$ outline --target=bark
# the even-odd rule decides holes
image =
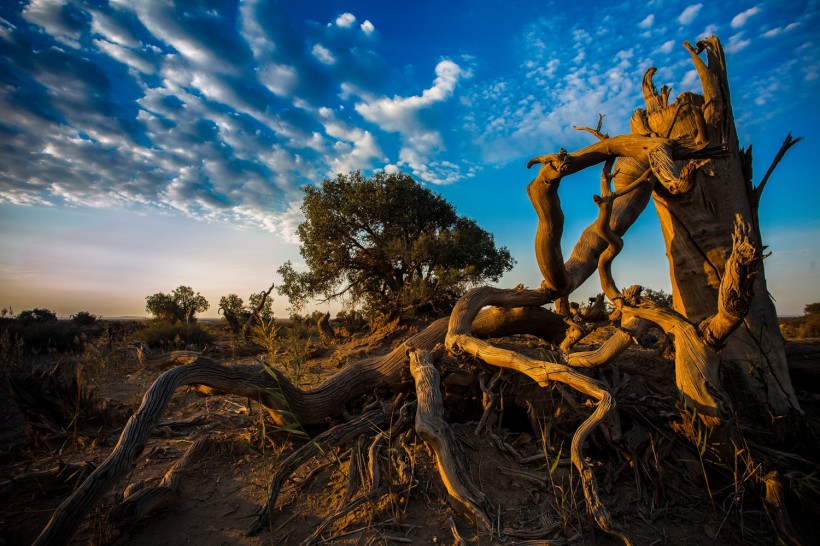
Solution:
[[[476,314],[486,305],[521,305],[525,302],[537,302],[546,297],[544,291],[514,290],[504,290],[487,287],[472,289],[460,299],[451,313],[445,345],[452,354],[467,353],[493,366],[512,369],[525,374],[542,386],[546,386],[553,381],[563,383],[598,401],[596,409],[582,424],[573,436],[571,447],[571,459],[581,476],[587,507],[599,527],[605,532],[618,538],[627,545],[632,544],[631,538],[614,524],[606,507],[600,500],[594,474],[583,454],[583,444],[592,430],[606,419],[614,407],[614,400],[600,383],[560,363],[532,359],[516,352],[496,347],[471,335],[470,327]]]
[[[185,364],[164,372],[147,391],[138,410],[127,422],[116,446],[108,457],[57,509],[35,543],[39,545],[64,544],[71,536],[82,519],[107,490],[127,473],[142,452],[150,434],[177,388],[186,385],[200,385],[257,400],[265,406],[276,423],[287,427],[295,422],[303,425],[318,424],[341,414],[347,402],[379,387],[406,388],[407,351],[411,348],[431,350],[445,339],[448,319],[444,318],[436,321],[382,357],[366,358],[352,363],[315,388],[304,391],[291,384],[283,374],[274,368],[261,365],[221,364],[204,355],[197,355],[191,362],[191,355],[171,353],[153,358],[152,365],[160,367],[172,362],[181,362]],[[550,300],[542,294],[517,300],[516,305],[540,305]],[[487,333],[492,334],[491,320],[487,319]],[[352,437],[371,429],[367,428]]]
[[[758,247],[762,244],[756,219],[758,194],[752,186],[750,169],[751,151],[740,151],[734,122],[723,50],[718,38],[712,37],[697,44],[697,49],[686,43],[701,80],[703,95],[684,94],[673,105],[667,105],[651,84],[651,73],[645,86],[647,126],[653,131],[678,136],[690,136],[697,130],[694,117],[685,113],[678,115],[672,127],[674,112],[683,99],[700,106],[710,146],[723,145],[727,155],[711,160],[712,177],[702,170],[694,174],[694,185],[689,193],[677,196],[661,191],[654,193],[655,203],[667,249],[675,309],[691,321],[698,322],[716,314],[719,308],[721,279],[726,275],[727,260],[732,248],[732,224],[737,214],[752,223],[751,242]],[[799,405],[789,378],[782,338],[779,329],[775,307],[767,291],[764,269],[759,265],[751,287],[753,293],[747,314],[727,341],[721,364],[724,384],[729,391],[737,410],[754,422],[767,423],[800,413]],[[704,49],[707,57],[706,63],[699,55]]]
[[[484,531],[492,531],[492,525],[481,506],[484,501],[484,495],[473,483],[467,471],[460,445],[456,435],[444,419],[443,401],[439,385],[440,375],[433,365],[429,352],[420,350],[410,351],[410,371],[415,381],[418,403],[415,428],[420,437],[429,445],[434,453],[441,478],[450,496],[460,507]]]
[[[328,312],[317,319],[317,328],[323,341],[328,342],[332,340],[335,336],[335,333],[329,322],[330,318],[330,313]]]
[[[607,138],[598,130],[589,130],[601,140],[571,154],[565,151],[533,158],[527,165],[541,164],[538,175],[526,189],[537,214],[536,255],[544,280],[541,287],[555,299],[565,297],[581,284],[619,243],[622,235],[643,209],[645,197],[652,193],[666,243],[675,310],[693,324],[701,323],[701,335],[728,338],[718,367],[735,409],[755,424],[770,423],[772,418],[787,427],[790,420],[779,418],[801,414],[789,377],[775,309],[767,290],[762,264],[754,263],[752,274],[727,272],[727,261],[732,252],[732,235],[737,215],[752,225],[748,237],[753,248],[762,248],[757,218],[757,204],[770,172],[756,189],[751,182],[751,151],[739,149],[732,111],[723,50],[716,36],[698,43],[696,49],[685,42],[700,78],[703,94],[682,93],[669,105],[669,88],[657,92],[651,79],[656,69],[647,70],[642,85],[646,108],[637,110],[630,121],[631,134]],[[605,227],[597,221],[582,235],[570,260],[564,262],[560,245],[564,220],[557,189],[564,176],[618,157],[613,178],[615,189],[601,204],[612,209]],[[733,293],[738,290],[752,293],[747,310],[732,309]],[[721,285],[727,275],[744,281],[744,286]],[[606,348],[614,354],[626,343],[615,338]],[[579,362],[588,357],[584,365],[598,365],[600,356],[573,357]],[[787,139],[773,166],[798,139]],[[610,296],[618,289],[601,276],[606,294]],[[707,60],[699,58],[705,49]]]

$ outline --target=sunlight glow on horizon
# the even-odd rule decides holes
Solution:
[[[595,124],[599,112],[606,115],[603,129],[611,134],[628,131],[630,113],[642,104],[641,78],[648,66],[657,66],[656,85],[670,85],[674,96],[699,85],[683,43],[717,32],[725,48],[736,123],[742,146],[754,145],[754,183],[758,183],[787,132],[807,138],[788,152],[765,191],[759,212],[764,242],[773,254],[765,262],[768,285],[780,315],[802,314],[803,305],[820,300],[820,214],[820,187],[813,152],[820,119],[820,46],[814,29],[820,28],[820,9],[813,1],[776,5],[741,2],[579,2],[567,5],[519,0],[463,6],[423,1],[408,5],[361,0],[312,4],[225,1],[209,10],[191,2],[157,4],[146,0],[92,6],[58,1],[0,6],[0,109],[0,309],[54,308],[61,317],[83,310],[103,316],[145,316],[145,296],[187,285],[204,295],[212,305],[203,317],[216,317],[219,298],[234,292],[244,299],[280,280],[274,271],[284,262],[302,263],[294,233],[300,219],[301,187],[349,170],[401,169],[440,194],[508,247],[519,264],[498,284],[537,287],[541,280],[533,252],[535,216],[524,190],[534,174],[523,167],[532,155],[586,146],[592,137],[571,127]],[[616,281],[669,291],[668,266],[652,203],[625,238],[625,248],[614,264]],[[591,200],[600,171],[596,168],[563,180],[560,192],[565,215],[564,256],[597,212]],[[572,296],[582,302],[600,290],[594,277]],[[274,292],[274,312],[286,317],[288,302]],[[315,306],[325,311],[342,307],[336,303]]]

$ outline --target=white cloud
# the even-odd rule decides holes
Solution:
[[[369,20],[365,20],[361,25],[360,27],[363,32],[367,35],[371,35],[375,31],[375,27],[374,26]]]
[[[798,22],[794,22],[789,24],[784,27],[776,27],[771,29],[767,31],[762,34],[763,37],[768,38],[775,37],[781,34],[792,30],[801,24]]]
[[[739,52],[750,44],[751,40],[743,38],[743,32],[740,32],[730,37],[729,42],[724,48],[726,52],[731,54]]]
[[[337,26],[345,28],[349,28],[354,25],[356,21],[356,17],[350,13],[346,12],[337,17],[335,21]]]
[[[92,15],[92,31],[99,34],[106,40],[121,46],[132,48],[139,47],[140,41],[134,37],[132,33],[115,19],[101,12],[94,12]]]
[[[438,63],[435,69],[436,77],[431,88],[424,90],[420,96],[401,97],[397,96],[392,98],[383,97],[370,102],[360,102],[355,105],[356,111],[369,121],[376,123],[384,130],[405,133],[411,133],[417,130],[420,122],[417,118],[417,113],[421,110],[443,101],[451,96],[456,84],[463,73],[460,67],[452,61],[446,60]]]
[[[648,16],[641,21],[638,25],[641,28],[647,29],[652,27],[654,23],[654,14],[649,14]]]
[[[258,74],[259,81],[275,94],[282,97],[290,96],[298,81],[298,75],[294,67],[281,64],[271,64],[259,69]]]
[[[328,136],[337,140],[333,145],[333,158],[330,162],[330,168],[327,174],[333,176],[339,173],[346,173],[356,170],[364,170],[372,167],[374,159],[382,158],[383,154],[373,134],[365,130],[350,126],[338,120],[331,109],[324,107],[318,110],[318,116]]]
[[[116,43],[112,43],[106,40],[93,40],[93,44],[101,51],[120,62],[130,67],[146,74],[154,74],[156,70],[152,63],[141,57],[130,49],[122,46]]]
[[[330,50],[320,44],[315,44],[311,50],[313,55],[321,62],[325,64],[330,65],[334,64],[336,60],[335,56],[332,54]]]
[[[44,29],[46,33],[52,36],[59,41],[74,48],[79,48],[78,38],[80,37],[80,33],[66,22],[63,16],[63,9],[67,5],[67,1],[59,0],[32,0],[23,10],[22,15],[27,21]]]
[[[685,8],[678,18],[678,20],[681,24],[686,25],[690,24],[696,17],[698,13],[702,7],[702,2],[697,4],[691,5]]]
[[[271,54],[276,49],[275,45],[270,39],[268,35],[259,22],[256,12],[260,0],[249,0],[240,3],[240,28],[243,36],[253,52],[256,58]]]
[[[424,90],[420,96],[381,98],[361,101],[355,105],[356,111],[367,120],[376,124],[383,130],[402,134],[403,144],[400,154],[400,163],[411,168],[424,180],[434,183],[450,183],[456,179],[450,166],[442,164],[434,165],[430,160],[445,147],[439,132],[426,125],[420,118],[420,112],[445,101],[451,97],[457,83],[466,73],[460,66],[450,60],[442,60],[435,68],[436,77],[431,88]],[[449,174],[441,174],[441,170],[446,170]]]
[[[674,42],[673,40],[669,40],[665,42],[659,47],[660,51],[664,53],[670,53],[672,50],[674,46]]]
[[[695,69],[690,69],[692,70],[687,71],[682,80],[680,85],[682,90],[694,91],[695,86],[698,85],[699,80],[697,72]]]
[[[731,27],[736,29],[741,27],[745,25],[749,18],[755,15],[760,12],[759,7],[755,6],[740,13],[731,19]]]

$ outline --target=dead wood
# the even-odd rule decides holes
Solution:
[[[151,486],[144,482],[129,485],[124,492],[124,500],[111,511],[110,518],[111,522],[120,528],[130,527],[146,516],[167,506],[174,502],[178,494],[183,478],[208,450],[212,448],[220,441],[209,435],[196,440],[165,474],[157,485]]]
[[[508,368],[524,373],[543,387],[554,381],[565,384],[599,401],[595,411],[587,418],[573,435],[571,447],[572,460],[581,476],[588,510],[600,528],[607,533],[617,537],[626,544],[632,544],[632,540],[612,522],[608,510],[600,500],[595,475],[583,456],[583,443],[594,428],[604,421],[614,406],[614,400],[601,384],[563,364],[533,359],[516,352],[495,347],[472,336],[470,326],[476,314],[486,305],[521,305],[526,302],[534,305],[546,297],[544,292],[519,289],[513,290],[504,290],[488,287],[480,287],[470,291],[461,298],[451,314],[445,345],[452,354],[467,353],[493,366]]]
[[[416,383],[416,390],[418,405],[416,416],[415,430],[431,448],[435,456],[440,475],[450,497],[457,503],[459,511],[464,512],[484,531],[491,532],[493,527],[481,506],[485,499],[484,494],[477,488],[468,474],[459,442],[455,434],[443,418],[444,412],[440,388],[440,376],[432,363],[430,353],[422,350],[410,350],[410,371]]]
[[[245,534],[254,535],[261,531],[270,520],[271,514],[285,481],[290,477],[292,473],[309,459],[329,449],[349,442],[364,434],[376,432],[387,422],[390,408],[384,409],[380,408],[372,410],[349,422],[338,425],[310,440],[278,465],[277,470],[268,488],[266,504]]]
[[[317,321],[317,327],[321,338],[323,342],[328,342],[335,338],[335,333],[333,329],[330,324],[330,313],[328,312],[325,314],[320,316]]]

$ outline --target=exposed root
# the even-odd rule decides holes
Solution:
[[[451,498],[458,504],[457,508],[467,513],[480,529],[489,532],[493,526],[481,506],[486,497],[473,483],[467,472],[457,437],[443,418],[443,405],[439,385],[440,377],[431,360],[429,352],[420,350],[410,351],[410,370],[416,383],[418,404],[415,427],[417,433],[424,439],[434,452],[440,476]]]
[[[571,447],[572,460],[582,478],[587,506],[596,522],[603,531],[620,539],[626,544],[632,544],[631,539],[613,524],[608,511],[599,498],[595,476],[583,456],[583,444],[590,432],[605,420],[614,405],[612,397],[599,383],[563,364],[535,360],[516,352],[495,347],[470,335],[470,325],[475,314],[486,305],[501,305],[527,297],[529,290],[504,290],[488,287],[480,287],[472,290],[461,298],[452,312],[445,344],[449,351],[456,354],[464,352],[482,360],[490,365],[513,369],[527,375],[543,387],[554,381],[566,384],[599,401],[597,408],[582,424],[573,436]]]
[[[166,473],[157,485],[149,487],[143,482],[133,484],[124,491],[124,501],[114,508],[109,517],[114,524],[121,528],[132,526],[145,516],[167,506],[174,501],[179,492],[183,477],[190,468],[194,464],[210,449],[221,441],[209,435],[196,440]]]
[[[246,535],[254,535],[260,532],[270,520],[270,516],[283,485],[293,472],[312,457],[334,446],[350,442],[363,434],[370,433],[387,423],[389,411],[382,409],[374,409],[351,421],[334,427],[311,440],[289,456],[280,464],[268,488],[267,502],[247,531]]]

